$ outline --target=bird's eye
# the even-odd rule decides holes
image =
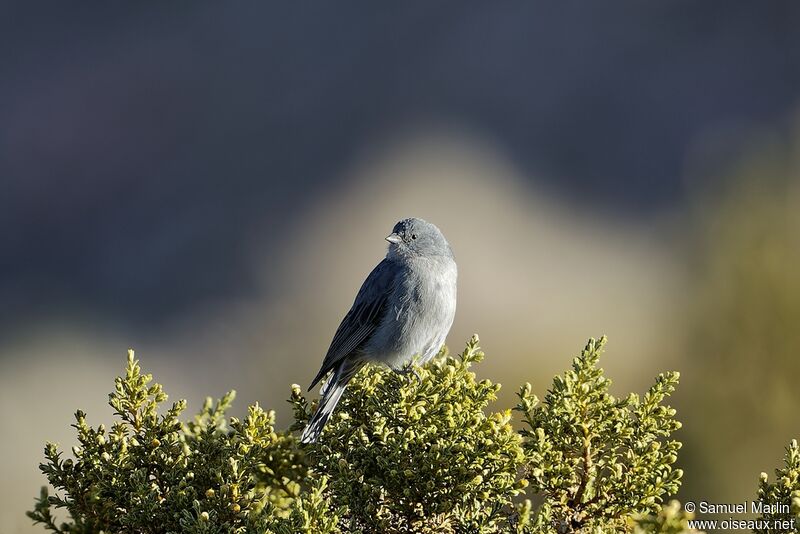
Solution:
[[[411,237],[414,241],[415,240],[417,239],[417,235],[413,233],[412,233]]]

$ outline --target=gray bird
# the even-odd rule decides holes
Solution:
[[[434,225],[418,218],[408,218],[397,223],[386,240],[390,242],[386,256],[371,272],[361,287],[351,308],[337,329],[319,372],[311,383],[310,390],[328,373],[333,372],[323,386],[319,406],[301,435],[301,443],[315,442],[342,395],[348,383],[360,368],[368,362],[382,363],[399,373],[407,373],[416,355],[418,364],[423,365],[440,350],[451,327],[456,309],[457,268],[451,248],[441,231]]]

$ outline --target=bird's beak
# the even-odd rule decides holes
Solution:
[[[401,242],[402,238],[397,234],[393,233],[391,234],[385,238],[386,240],[387,241],[393,244],[397,244]]]

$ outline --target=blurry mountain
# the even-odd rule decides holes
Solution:
[[[655,4],[626,1],[600,4],[578,2],[495,4],[452,2],[376,5],[365,3],[290,5],[193,3],[189,5],[101,4],[42,6],[20,1],[0,5],[0,250],[0,332],[11,333],[45,318],[85,316],[148,331],[169,329],[187,313],[222,300],[246,297],[257,288],[251,254],[282,253],[320,201],[343,185],[344,170],[366,150],[400,134],[442,127],[476,132],[498,146],[529,177],[568,203],[592,199],[592,209],[640,222],[683,202],[682,165],[692,139],[710,129],[746,130],[763,122],[779,128],[800,96],[800,4],[788,0],[767,3],[722,0],[700,3],[684,0]]]

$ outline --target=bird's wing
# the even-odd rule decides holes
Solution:
[[[373,270],[362,285],[351,308],[346,315],[337,329],[319,372],[312,382],[309,390],[340,361],[350,354],[369,338],[379,324],[384,314],[388,298],[393,288],[398,270],[394,263],[384,258]]]

